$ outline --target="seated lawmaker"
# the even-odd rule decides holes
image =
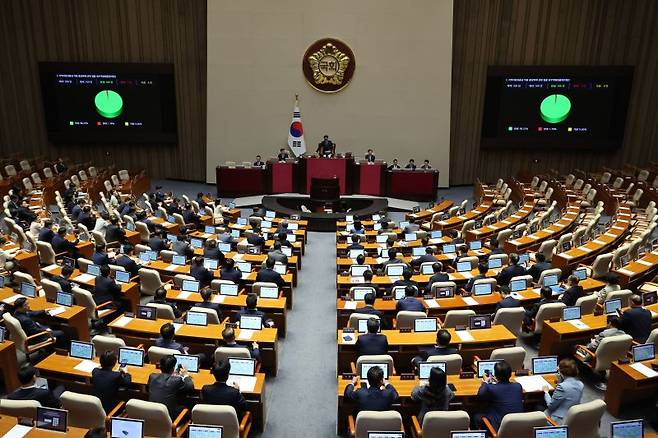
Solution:
[[[285,286],[285,281],[279,273],[274,270],[275,261],[268,257],[265,262],[265,268],[260,269],[256,276],[256,282],[271,282],[277,284],[278,287],[281,288]]]
[[[542,286],[540,289],[540,301],[532,305],[530,309],[525,311],[524,325],[529,326],[533,323],[536,316],[539,310],[542,305],[547,304],[556,303],[557,301],[553,296],[552,289],[547,286]]]
[[[121,307],[122,293],[121,286],[115,282],[115,281],[110,275],[111,270],[108,265],[100,265],[100,276],[96,277],[95,280],[93,295],[94,302],[98,305],[109,301],[113,302],[116,307]]]
[[[235,263],[233,259],[229,258],[226,258],[223,264],[220,269],[220,280],[228,280],[233,282],[237,284],[242,278],[242,273],[239,269],[235,267]]]
[[[51,243],[56,233],[52,230],[53,224],[52,220],[48,219],[44,223],[41,229],[38,234],[38,241],[42,241],[44,242]]]
[[[510,365],[504,360],[495,364],[494,369],[494,376],[489,376],[485,375],[477,395],[477,400],[488,403],[488,408],[481,413],[476,414],[473,418],[473,426],[477,429],[485,429],[484,423],[482,419],[486,417],[497,432],[505,415],[509,413],[518,413],[523,412],[523,389],[520,383],[514,382],[510,382],[512,371]]]
[[[253,166],[256,167],[261,167],[265,166],[266,163],[262,161],[262,159],[260,155],[257,155],[255,161],[253,162]]]
[[[428,281],[428,283],[425,288],[425,293],[430,293],[432,285],[437,282],[446,282],[450,280],[448,274],[443,271],[443,265],[439,260],[432,265],[433,274]]]
[[[184,346],[179,343],[175,341],[175,326],[171,323],[166,323],[161,326],[160,331],[160,337],[155,339],[154,345],[158,347],[176,350],[183,354],[187,354],[189,349],[187,346]]]
[[[95,251],[92,255],[92,260],[94,264],[99,266],[113,264],[114,260],[110,259],[106,252],[105,245],[101,244],[97,244],[95,247]]]
[[[127,272],[129,272],[131,277],[137,276],[140,268],[138,264],[131,257],[134,252],[134,247],[128,243],[123,246],[123,253],[118,255],[115,259],[114,262],[115,265],[123,267]]]
[[[375,162],[376,158],[374,154],[373,149],[368,149],[366,154],[365,155],[365,159],[368,163],[372,163]]]
[[[58,230],[56,235],[52,238],[51,244],[53,251],[57,254],[63,253],[67,256],[71,258],[77,259],[79,255],[76,245],[80,242],[78,239],[72,242],[66,239],[66,233],[67,235],[66,227],[60,226]]]
[[[412,260],[411,263],[412,266],[419,266],[424,263],[434,263],[439,261],[434,255],[436,249],[432,246],[427,246],[425,249],[425,254],[420,256],[417,258]]]
[[[621,326],[622,330],[633,337],[634,342],[645,343],[651,331],[652,323],[652,315],[650,311],[642,306],[643,301],[641,295],[633,294],[630,300],[631,306],[621,313]]]
[[[182,313],[174,302],[171,302],[166,299],[167,295],[167,291],[164,287],[160,287],[155,290],[154,296],[150,303],[161,304],[169,306],[172,310],[174,314],[175,318],[181,318]]]
[[[205,287],[201,289],[200,294],[202,301],[194,304],[194,307],[200,307],[208,309],[211,309],[215,311],[220,321],[222,320],[222,313],[220,305],[212,302],[213,291],[209,287]]]
[[[236,341],[234,328],[230,327],[225,327],[222,332],[222,338],[223,342],[221,346],[231,348],[247,348],[249,351],[252,359],[261,360],[261,355],[258,343],[254,341],[250,346],[239,344]]]
[[[413,286],[418,291],[418,283],[412,280],[413,275],[413,271],[409,268],[405,267],[403,270],[402,275],[403,278],[395,281],[391,288],[391,292],[395,287],[404,286]]]
[[[151,250],[159,252],[163,250],[167,250],[170,248],[170,244],[166,239],[166,234],[167,234],[166,230],[160,230],[159,232],[155,232],[149,239],[147,244]]]
[[[264,327],[273,327],[274,325],[273,321],[266,316],[265,312],[261,311],[257,309],[258,296],[254,293],[248,293],[246,300],[246,305],[247,306],[236,312],[235,316],[235,320],[239,322],[242,316],[257,316],[262,319],[262,323]]]
[[[421,406],[418,415],[418,419],[422,424],[425,414],[432,411],[445,411],[449,410],[449,403],[454,397],[454,393],[447,385],[447,376],[444,370],[438,367],[430,368],[429,378],[427,384],[423,385],[419,385],[414,388],[411,393],[411,399],[416,402],[420,402]]]
[[[217,241],[210,239],[206,241],[205,247],[203,251],[203,257],[208,259],[219,260],[219,265],[223,265],[225,259],[225,255],[220,251],[217,245]]]
[[[526,275],[526,270],[523,266],[519,265],[519,256],[515,253],[511,253],[509,256],[510,265],[501,270],[496,279],[498,285],[503,286],[509,286],[509,283],[512,277]]]
[[[132,381],[132,377],[127,371],[125,367],[121,366],[114,372],[114,368],[117,362],[117,357],[115,351],[107,350],[100,355],[100,367],[92,370],[91,380],[91,384],[93,388],[93,393],[100,399],[105,411],[110,412],[119,403],[119,389],[129,387]]]
[[[126,232],[119,225],[119,221],[117,217],[111,216],[109,225],[107,225],[105,233],[105,239],[107,243],[115,242],[119,242],[123,243],[126,242]]]
[[[286,161],[288,158],[289,160],[289,155],[285,148],[281,148],[279,151],[279,153],[277,156],[278,161]]]
[[[511,294],[510,288],[506,286],[500,286],[500,293],[502,298],[496,305],[494,315],[498,310],[506,308],[512,308],[521,307],[522,304],[521,301],[516,298],[514,298]]]
[[[422,302],[418,300],[415,296],[417,292],[417,288],[411,285],[405,286],[405,296],[401,299],[397,301],[396,306],[396,311],[417,311],[421,312],[425,311],[425,309]]]
[[[487,262],[482,262],[478,264],[478,274],[475,276],[470,278],[464,288],[466,291],[471,292],[475,281],[481,279],[487,279],[487,273],[489,268]]]
[[[238,384],[234,382],[232,386],[226,384],[229,377],[231,366],[229,360],[222,360],[215,364],[211,370],[211,374],[215,377],[215,383],[202,386],[201,397],[203,403],[217,405],[226,405],[231,406],[235,409],[238,419],[241,419],[247,408],[247,402],[241,393]]]
[[[425,159],[423,164],[422,164],[420,168],[423,170],[431,170],[432,168],[432,167],[429,160],[427,159]]]
[[[564,424],[564,420],[570,408],[575,405],[580,404],[583,392],[584,386],[583,382],[578,377],[578,369],[575,361],[570,358],[564,358],[559,362],[558,369],[558,378],[556,387],[552,395],[549,392],[549,386],[542,387],[544,394],[544,400],[546,404],[546,408],[544,414],[558,424]]]
[[[54,330],[42,323],[34,321],[33,318],[47,315],[46,310],[35,311],[31,311],[30,307],[30,303],[28,299],[24,297],[20,297],[14,301],[14,311],[13,315],[19,322],[23,330],[28,337],[32,336],[44,331],[48,332],[55,338],[56,344],[59,348],[67,349],[69,346],[69,339],[63,331],[59,330]],[[46,335],[44,335],[32,340],[32,343],[41,342],[46,340]]]
[[[199,282],[201,286],[209,286],[213,278],[213,272],[208,270],[204,265],[203,258],[198,256],[193,259],[191,268],[190,269],[190,275],[195,278]]]
[[[398,163],[398,159],[396,157],[394,160],[393,158],[392,164],[387,167],[387,170],[391,171],[392,170],[396,170],[401,169],[401,168]]]
[[[168,355],[160,358],[160,373],[154,373],[149,376],[148,383],[148,389],[149,401],[163,404],[167,407],[171,420],[174,421],[183,410],[184,406],[179,403],[179,397],[189,394],[194,393],[194,382],[184,366],[176,370],[177,359],[172,355]]]
[[[388,354],[388,342],[386,336],[378,333],[380,329],[380,320],[373,318],[369,318],[367,322],[367,333],[359,335],[355,345],[356,351],[359,356],[364,355],[373,355]]]
[[[397,402],[399,395],[393,386],[385,381],[383,370],[378,366],[372,366],[367,373],[367,378],[369,387],[365,388],[354,389],[358,379],[355,376],[345,389],[344,398],[355,401],[357,405],[357,411],[386,411],[391,410],[392,404]]]
[[[62,267],[60,275],[54,276],[49,279],[59,284],[63,292],[72,293],[72,289],[73,283],[69,280],[74,270],[71,266],[66,265]]]
[[[415,161],[412,157],[412,159],[409,159],[409,161],[407,165],[406,164],[405,169],[412,170],[416,170],[416,166]]]
[[[7,399],[11,400],[24,401],[32,400],[37,401],[44,407],[55,408],[60,408],[61,404],[59,397],[64,390],[64,387],[59,387],[52,391],[48,389],[36,387],[36,381],[37,377],[35,368],[29,364],[25,364],[18,369],[18,379],[20,384],[19,388],[7,395]]]
[[[376,298],[375,294],[371,292],[365,294],[364,299],[364,306],[353,311],[353,313],[368,314],[378,316],[381,323],[382,328],[384,328],[388,325],[385,321],[385,317],[384,313],[374,308]]]
[[[542,272],[548,269],[551,269],[551,265],[550,262],[546,261],[546,258],[544,254],[537,252],[539,253],[535,253],[535,257],[536,263],[528,269],[528,274],[532,276],[534,282],[537,282]]]
[[[560,301],[564,303],[567,306],[574,306],[579,298],[585,295],[583,288],[579,284],[579,280],[577,276],[572,274],[568,277],[567,282],[568,288],[564,292],[560,298]]]
[[[458,348],[450,345],[451,339],[451,335],[449,331],[445,329],[439,329],[436,334],[436,345],[430,348],[421,347],[419,354],[412,359],[412,363],[415,369],[417,369],[420,362],[425,361],[431,356],[441,356],[453,354],[458,354]]]

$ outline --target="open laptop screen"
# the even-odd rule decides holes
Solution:
[[[537,375],[542,374],[553,374],[557,373],[558,367],[558,356],[541,356],[539,357],[532,358],[532,373]]]
[[[534,438],[568,438],[568,426],[556,426],[552,427],[534,427]]]
[[[94,353],[94,348],[92,343],[72,340],[70,346],[70,357],[73,357],[81,359],[92,360]]]
[[[644,435],[644,423],[642,419],[636,419],[638,420],[633,420],[614,422],[611,423],[611,438],[642,438]]]
[[[66,432],[67,428],[67,419],[68,411],[61,409],[57,409],[45,407],[37,407],[36,428],[50,430],[60,432]]]
[[[144,363],[144,350],[139,349],[135,348],[121,347],[119,350],[119,358],[118,360],[119,364],[126,365],[137,366],[142,367]]]
[[[360,375],[361,379],[367,379],[367,374],[369,369],[373,367],[378,366],[383,370],[385,380],[386,379],[388,379],[388,364],[386,363],[361,363]]]
[[[188,438],[223,438],[223,426],[199,425],[191,424],[188,429]]]
[[[111,438],[143,438],[143,434],[144,420],[124,418],[122,417],[112,417],[110,422]]]
[[[251,376],[255,376],[256,372],[256,359],[229,357],[230,369],[230,374],[233,375]]]

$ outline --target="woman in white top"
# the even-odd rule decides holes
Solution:
[[[606,300],[609,293],[611,292],[620,290],[621,288],[618,283],[619,279],[617,274],[611,272],[606,274],[603,279],[606,283],[606,284],[600,291],[596,292],[599,304],[603,304]]]

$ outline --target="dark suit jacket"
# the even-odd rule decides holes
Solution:
[[[185,223],[196,223],[200,221],[200,216],[196,214],[193,210],[189,209],[191,210],[185,210],[182,215]]]
[[[497,281],[498,285],[502,285],[506,286],[510,284],[509,283],[512,277],[524,275],[527,273],[524,267],[519,265],[510,265],[502,270],[497,277]]]
[[[413,260],[412,260],[411,264],[420,266],[423,263],[429,262],[433,263],[439,260],[434,255],[428,254],[423,254],[417,258]]]
[[[203,266],[192,265],[190,271],[190,275],[194,277],[198,281],[199,281],[202,286],[206,286],[209,285],[213,278],[213,273],[207,269]]]
[[[387,354],[388,350],[388,342],[385,335],[367,333],[358,336],[356,344],[356,350],[359,355],[372,355]]]
[[[154,345],[158,347],[171,349],[179,351],[181,353],[185,353],[185,351],[184,346],[174,340],[167,341],[161,337],[160,337],[155,340]]]
[[[162,239],[160,237],[154,236],[149,239],[148,244],[151,250],[159,251],[167,249],[166,242]]]
[[[250,352],[252,360],[253,359],[255,359],[260,362],[261,358],[261,354],[259,348],[253,348],[252,349],[250,345],[243,345],[235,343],[231,344],[223,344],[222,346],[226,348],[247,348]]]
[[[67,253],[71,256],[75,255],[76,251],[76,246],[74,243],[67,240],[56,234],[52,239],[51,244],[55,253],[59,254],[60,253]]]
[[[445,282],[449,281],[449,276],[445,273],[438,272],[440,273],[433,274],[430,278],[425,288],[425,292],[428,293],[431,291],[431,287],[433,283],[438,282]]]
[[[652,321],[651,312],[643,307],[633,307],[623,312],[621,318],[622,330],[626,333],[632,336],[635,341],[641,343],[645,343],[651,331]]]
[[[506,414],[523,412],[523,398],[522,400],[523,391],[522,386],[518,383],[501,383],[493,384],[483,383],[478,392],[478,399],[489,403],[488,407],[483,414],[489,419],[497,431],[503,418]]]
[[[138,275],[139,267],[136,262],[129,257],[124,255],[121,255],[115,259],[114,264],[118,266],[122,266],[130,273],[131,277]]]
[[[422,303],[414,297],[405,297],[398,301],[396,305],[396,309],[399,313],[399,311],[423,311],[425,310]]]
[[[477,275],[471,278],[467,283],[464,289],[470,292],[472,289],[475,281],[481,279],[485,279],[487,278],[485,274],[477,274]]]
[[[96,222],[96,218],[90,214],[88,213],[82,212],[78,217],[78,223],[79,223],[85,226],[88,230],[92,230],[94,227]]]
[[[262,268],[258,273],[256,277],[256,281],[263,282],[271,282],[276,284],[280,288],[286,284],[280,274],[272,269],[266,268]]]
[[[37,400],[43,407],[58,408],[62,407],[60,401],[56,398],[54,396],[50,390],[34,387],[32,388],[19,388],[7,396],[8,399],[13,400]]]
[[[544,270],[551,269],[551,264],[548,262],[540,262],[542,263],[537,263],[532,266],[528,269],[528,274],[532,276],[534,281],[537,282],[541,274]]]
[[[105,253],[94,252],[92,255],[92,260],[94,264],[99,266],[106,265],[110,264],[111,262],[108,255]]]
[[[203,257],[206,258],[224,261],[225,257],[221,251],[220,252],[219,248],[215,247],[216,248],[205,248],[203,252]]]
[[[541,298],[540,301],[534,304],[533,305],[530,310],[526,310],[526,319],[530,320],[535,318],[538,312],[540,307],[544,304],[555,303],[558,301],[552,298],[548,299]]]
[[[512,297],[513,296],[507,296],[507,297],[497,303],[495,310],[497,312],[499,309],[504,308],[512,308],[519,307],[521,306],[521,302],[517,299]]]
[[[392,404],[398,400],[398,394],[394,387],[389,384],[383,389],[370,387],[366,389],[360,389],[354,390],[354,385],[350,384],[345,388],[344,397],[353,400],[357,403],[357,411],[386,411],[391,409]]]
[[[120,242],[124,241],[125,237],[125,231],[116,225],[108,224],[105,234],[105,238],[106,242],[115,242],[119,241]]]
[[[33,317],[45,314],[45,311],[37,311],[33,312],[14,312],[14,316],[19,322],[23,330],[27,336],[31,336],[42,331],[46,330],[48,327],[33,320]]]
[[[220,279],[233,281],[235,283],[239,282],[242,277],[242,273],[239,269],[235,268],[232,268],[234,269],[229,271],[229,270],[222,268],[220,271]]]
[[[584,296],[583,288],[579,286],[575,286],[567,289],[563,294],[560,300],[567,306],[574,306],[578,298]]]
[[[383,312],[380,311],[369,305],[367,305],[354,311],[353,313],[359,313],[364,314],[375,315],[379,317],[382,329],[388,329],[389,327],[388,323]]]
[[[72,291],[72,286],[71,282],[62,276],[58,275],[51,278],[51,280],[59,284],[61,288],[62,291],[71,293]]]
[[[266,242],[264,238],[261,236],[257,234],[252,234],[247,237],[247,242],[252,245],[257,246],[264,247]]]
[[[199,302],[201,303],[197,303],[193,306],[198,307],[200,307],[215,310],[220,321],[222,320],[222,312],[220,307],[219,304],[210,302]]]
[[[122,373],[115,371],[100,368],[96,368],[92,372],[91,382],[93,387],[94,394],[100,399],[104,409],[108,413],[116,406],[119,401],[118,393],[120,388],[124,388],[130,385],[132,380],[130,374]]]
[[[98,276],[95,280],[95,284],[93,296],[94,300],[96,304],[100,304],[109,301],[119,301],[121,294],[121,288],[111,277],[106,277]]]
[[[173,421],[183,408],[178,402],[178,396],[193,392],[194,390],[194,385],[191,378],[182,378],[179,376],[160,373],[149,375],[148,385],[149,401],[156,402],[164,404],[167,408],[170,416]]]
[[[444,355],[457,354],[458,352],[458,348],[450,346],[446,347],[439,347],[435,345],[431,348],[421,349],[419,355],[423,360],[427,360],[430,356]]]
[[[247,407],[247,403],[245,399],[238,389],[228,385],[224,382],[215,382],[214,384],[202,386],[201,395],[203,403],[218,405],[228,405],[233,407],[236,411],[239,420],[241,418]]]
[[[38,240],[41,241],[51,243],[55,234],[53,230],[45,227],[40,230],[38,237]]]

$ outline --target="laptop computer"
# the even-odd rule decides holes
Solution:
[[[194,238],[190,239],[190,245],[195,249],[199,249],[203,247],[203,240]]]
[[[244,274],[249,274],[251,271],[251,264],[248,262],[243,262],[241,261],[236,263],[236,267]]]
[[[513,292],[518,292],[526,289],[527,287],[527,280],[525,279],[516,279],[510,281],[510,291]]]
[[[578,279],[580,281],[585,280],[587,277],[587,269],[585,268],[578,268],[573,271],[573,275],[575,275]]]
[[[474,285],[473,288],[473,295],[476,296],[482,296],[491,295],[493,292],[493,284],[488,282],[486,283],[479,283]]]
[[[436,298],[452,298],[454,295],[454,288],[450,286],[441,286],[443,287],[438,287],[436,290]]]
[[[100,274],[100,266],[93,264],[89,265],[88,265],[86,273],[95,276],[99,276]]]
[[[424,255],[426,251],[426,248],[424,247],[416,247],[412,248],[412,256],[417,257]]]
[[[376,243],[386,243],[388,239],[388,236],[386,235],[380,234],[376,236]]]
[[[67,410],[44,407],[37,407],[35,428],[49,430],[59,432],[66,432],[67,428],[67,422],[68,412]]]
[[[549,374],[553,374],[557,373],[558,367],[558,356],[540,356],[538,357],[532,358],[532,373],[535,375]]]
[[[249,358],[243,358],[229,357],[228,359],[230,366],[230,375],[239,376],[255,376],[256,372],[256,360]]]
[[[188,428],[188,438],[223,438],[223,433],[224,429],[223,426],[211,425],[204,425],[190,424]]]
[[[440,230],[435,230],[430,233],[430,237],[431,239],[435,239],[442,238],[442,231]]]
[[[370,270],[370,266],[368,265],[351,265],[350,268],[350,275],[356,277],[361,277],[366,271]]]
[[[416,233],[405,233],[404,238],[404,240],[408,242],[417,240],[416,239]]]
[[[386,266],[386,275],[391,276],[402,276],[404,269],[404,265],[398,265],[392,264]]]
[[[482,242],[478,240],[474,240],[474,241],[469,242],[469,246],[470,250],[476,251],[481,250],[482,246]]]
[[[110,421],[110,438],[143,438],[144,420],[136,419],[132,419],[121,417],[112,417]]]
[[[519,264],[526,265],[528,264],[530,260],[529,258],[529,254],[525,253],[519,255]]]
[[[272,228],[272,222],[268,220],[262,220],[260,226],[262,231],[262,229]]]
[[[238,285],[236,284],[222,283],[219,288],[219,292],[221,295],[232,296],[237,296],[239,291],[238,290]]]
[[[414,332],[437,332],[437,318],[419,318],[414,320]]]
[[[281,263],[276,262],[273,268],[275,272],[279,273],[281,275],[285,275],[287,271],[287,266]]]
[[[441,368],[445,373],[447,366],[447,362],[443,361],[431,362],[423,361],[418,363],[418,375],[420,380],[425,380],[429,379],[430,370],[433,368]]]
[[[276,217],[276,212],[274,211],[266,211],[265,217],[271,219]]]
[[[167,218],[167,222],[171,223],[173,223],[171,224],[176,223],[176,218],[172,215],[168,215]]]
[[[181,286],[181,290],[187,292],[199,292],[200,288],[200,284],[198,281],[194,280],[183,280]]]
[[[123,284],[131,282],[130,281],[130,272],[126,271],[115,271],[115,280],[119,283],[123,283]]]
[[[296,235],[292,234],[287,234],[286,236],[286,240],[291,243],[296,242]]]
[[[491,314],[484,314],[482,315],[473,315],[469,316],[469,329],[473,330],[480,329],[487,329],[491,328]]]
[[[556,274],[548,274],[543,277],[543,286],[550,287],[553,292],[553,295],[560,294],[565,290],[559,285],[559,276],[556,272]]]
[[[456,268],[457,272],[470,272],[472,269],[472,265],[470,261],[460,261],[459,263],[458,261]]]
[[[211,270],[217,270],[219,266],[219,261],[215,259],[205,258],[204,259],[203,264],[206,269]]]
[[[186,324],[194,325],[199,326],[208,326],[208,314],[204,312],[196,312],[191,310],[186,313]]]
[[[486,438],[486,431],[480,430],[475,430],[473,431],[451,431],[450,434],[450,438]]]
[[[156,261],[158,257],[158,252],[153,250],[150,250],[146,252],[149,256],[150,261]]]
[[[610,299],[612,300],[605,301],[604,304],[604,313],[607,314],[616,314],[617,310],[622,308],[622,300],[620,299]]]
[[[569,307],[564,307],[562,310],[562,317],[563,321],[567,321],[580,319],[581,317],[581,310],[580,306],[567,306]]]
[[[279,291],[278,287],[274,286],[261,286],[259,292],[259,297],[265,299],[277,299],[279,296]]]
[[[404,438],[405,435],[404,432],[398,431],[369,431],[368,434],[368,438]]]
[[[409,224],[409,221],[402,221],[400,222],[399,223],[399,228],[402,229],[406,228]]]
[[[204,233],[207,234],[215,234],[216,230],[215,226],[207,225],[205,226],[204,227]]]
[[[492,269],[501,268],[503,259],[501,258],[489,258],[487,263],[489,268]]]
[[[368,319],[359,319],[358,321],[358,325],[357,329],[358,333],[363,334],[368,332],[367,327],[367,325]],[[377,333],[381,333],[381,324],[379,324]]]
[[[361,363],[360,366],[360,378],[363,379],[367,379],[367,374],[369,369],[376,366],[379,366],[382,370],[384,374],[384,379],[388,379],[389,374],[388,365],[387,363]]]
[[[142,367],[144,364],[144,350],[139,349],[135,348],[123,347],[119,347],[119,355],[118,362],[123,366],[127,365],[134,366]]]
[[[56,304],[62,306],[70,307],[72,306],[74,301],[74,297],[72,293],[70,293],[58,291],[56,295]]]
[[[199,370],[199,356],[194,355],[173,354],[177,362],[175,367],[185,366],[188,371],[196,374]]]
[[[281,250],[287,257],[291,257],[293,252],[291,247],[286,246],[282,246],[281,249]]]
[[[445,244],[444,246],[443,244],[442,250],[444,254],[452,254],[456,252],[456,245],[454,244]]]
[[[360,255],[365,255],[365,250],[363,249],[350,249],[349,252],[348,257],[351,259],[355,259]]]
[[[427,263],[429,264],[425,264],[421,265],[421,274],[424,275],[432,275],[434,274],[433,265],[432,263]]]
[[[610,438],[642,438],[644,435],[644,420],[640,419],[630,420],[625,421],[611,422],[611,431]]]
[[[142,262],[147,263],[151,261],[151,258],[147,250],[139,253],[139,260]]]
[[[167,237],[167,240],[173,243],[176,243],[178,240],[177,236],[173,234],[167,234],[166,239]]]
[[[550,426],[548,427],[534,427],[534,438],[569,438],[568,431],[568,426]]]
[[[258,330],[262,330],[262,317],[258,316],[254,316],[242,315],[239,321],[240,325],[240,329]]]
[[[30,283],[22,282],[20,288],[20,294],[26,297],[31,298],[35,298],[37,294],[37,291],[36,286]]]
[[[494,375],[494,368],[495,364],[503,360],[481,360],[477,362],[478,378],[482,378],[488,370],[488,375]]]
[[[67,266],[71,268],[75,268],[75,264],[76,262],[74,258],[68,257],[63,257],[63,266]]]
[[[240,237],[240,230],[233,229],[230,233],[232,237],[237,239],[238,238]]]
[[[395,286],[392,291],[393,296],[395,300],[400,300],[404,298],[405,296],[405,291],[406,287],[404,286]]]
[[[0,343],[3,343],[6,337],[6,329],[4,327],[0,327]]]
[[[246,218],[241,217],[237,218],[237,225],[242,226],[244,226],[248,224],[248,219]]]
[[[90,360],[94,357],[94,347],[91,342],[87,342],[72,340],[70,344],[69,355],[73,357],[81,359]]]
[[[643,301],[644,306],[646,306],[657,303],[658,301],[658,291],[649,291],[651,292],[646,292],[642,295]]]
[[[143,305],[137,305],[136,310],[136,316],[138,319],[155,320],[157,319],[157,308],[149,306]]]
[[[179,266],[184,266],[186,263],[186,257],[183,255],[173,255],[172,260],[172,264]]]
[[[221,251],[219,252],[226,253],[231,252],[231,244],[226,242],[221,242],[219,243],[218,244],[218,249]]]
[[[655,357],[655,344],[651,343],[652,344],[645,344],[637,345],[632,347],[633,362],[639,362],[647,360],[653,360]]]

